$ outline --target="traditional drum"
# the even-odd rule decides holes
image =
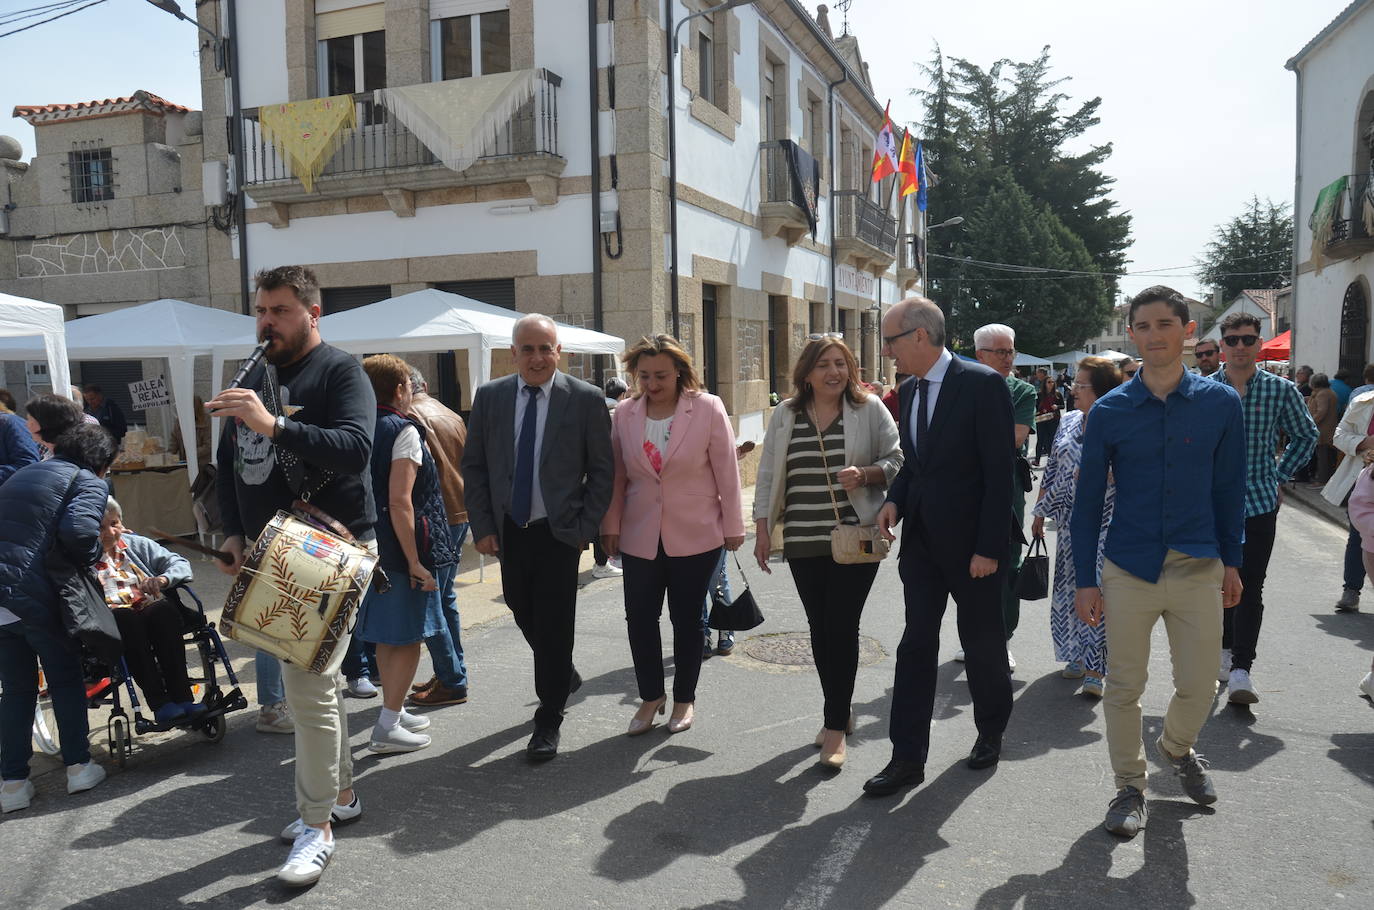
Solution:
[[[286,511],[278,511],[259,536],[230,590],[220,621],[220,630],[234,640],[263,651],[310,672],[321,673],[329,666],[338,644],[350,626],[376,566],[377,556],[347,537],[330,532]]]

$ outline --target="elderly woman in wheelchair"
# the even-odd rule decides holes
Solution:
[[[122,524],[122,510],[118,502],[110,496],[100,530],[102,554],[94,566],[123,639],[125,664],[144,695],[159,725],[173,725],[194,720],[205,713],[205,705],[195,703],[187,670],[181,607],[165,595],[167,591],[192,580],[190,562],[154,541],[126,530]]]

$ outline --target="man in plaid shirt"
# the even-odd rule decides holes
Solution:
[[[1242,597],[1235,608],[1223,612],[1223,639],[1218,681],[1228,684],[1230,703],[1249,705],[1259,701],[1250,676],[1263,616],[1262,590],[1275,539],[1277,513],[1282,500],[1280,485],[1290,480],[1311,458],[1319,433],[1295,384],[1255,366],[1262,341],[1260,320],[1254,315],[1241,312],[1231,314],[1221,323],[1222,345],[1227,361],[1211,378],[1230,384],[1241,397],[1246,435],[1247,461],[1243,563],[1240,574],[1243,585]],[[1280,432],[1289,439],[1281,458],[1276,461]]]

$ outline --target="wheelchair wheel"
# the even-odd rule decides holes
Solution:
[[[119,768],[124,769],[129,755],[132,749],[128,722],[124,717],[117,716],[110,718],[108,732],[108,744],[110,752]]]
[[[225,717],[221,714],[215,716],[206,722],[202,728],[202,732],[209,741],[213,743],[218,743],[224,739],[227,729],[227,725]]]
[[[59,754],[60,750],[57,727],[50,701],[45,697],[40,699],[35,708],[33,728],[33,739],[36,749],[50,756]]]

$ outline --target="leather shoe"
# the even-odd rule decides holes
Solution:
[[[884,769],[864,783],[863,790],[868,794],[874,796],[883,796],[892,795],[904,787],[918,785],[925,780],[924,765],[920,762],[897,759],[892,759]]]
[[[1000,758],[1001,742],[1000,735],[979,736],[976,740],[967,762],[969,768],[975,770],[985,769],[997,764]]]
[[[577,692],[583,684],[583,680],[574,666],[571,675],[569,689],[569,694]]]
[[[529,742],[526,749],[527,757],[533,761],[548,761],[557,755],[560,734],[558,730],[554,728],[541,727],[536,729]]]

